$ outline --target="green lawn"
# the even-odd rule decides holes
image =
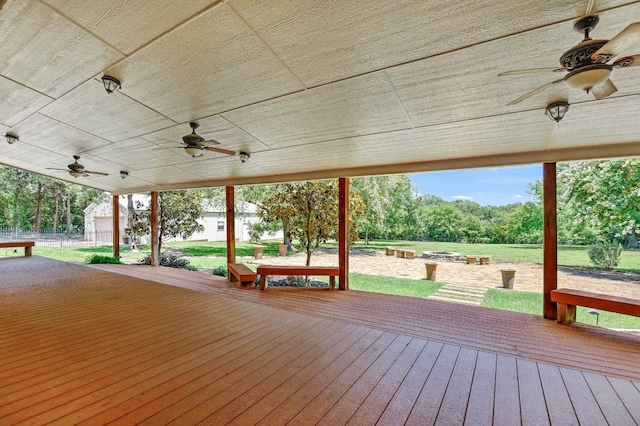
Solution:
[[[417,280],[402,278],[397,278],[382,276],[374,276],[356,273],[349,274],[349,288],[353,290],[357,290],[414,297],[419,297],[424,298],[436,292],[443,284],[425,280]]]
[[[526,292],[498,289],[490,289],[485,296],[482,306],[498,309],[541,315],[543,302],[541,293]],[[598,322],[599,326],[609,328],[640,329],[640,318],[632,316],[625,315],[604,311],[599,311],[599,318]],[[590,308],[577,307],[577,321],[583,323],[596,325],[596,315],[589,314]]]

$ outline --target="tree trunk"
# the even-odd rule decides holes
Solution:
[[[56,189],[55,194],[55,209],[53,221],[53,230],[54,236],[57,232],[59,215],[59,193]]]
[[[38,184],[37,201],[35,217],[34,224],[34,232],[40,233],[42,214],[42,205],[44,194],[43,185],[40,181]]]
[[[71,194],[67,194],[66,199],[66,227],[67,235],[71,237],[72,231],[72,227],[71,206]]]
[[[369,232],[367,229],[365,232],[365,245],[369,245]]]

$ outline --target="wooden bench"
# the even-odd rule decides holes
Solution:
[[[24,257],[28,257],[32,255],[32,247],[36,246],[35,245],[35,242],[31,241],[15,241],[13,242],[0,242],[0,248],[9,248],[24,247]]]
[[[489,264],[490,256],[486,256],[483,255],[479,256],[479,262],[481,265],[485,265]]]
[[[413,250],[406,250],[405,253],[405,258],[408,259],[414,259],[415,255],[415,251]]]
[[[386,255],[389,256],[395,256],[396,249],[393,247],[388,246],[384,249],[386,250]]]
[[[477,255],[466,255],[466,263],[469,264],[476,264],[477,262]]]
[[[257,277],[257,273],[253,271],[243,264],[229,263],[228,266],[228,276],[230,281],[236,283],[236,286],[240,287],[245,283],[251,286],[255,286],[255,284]]]
[[[557,289],[551,291],[551,301],[557,303],[557,322],[565,324],[570,324],[576,321],[576,306],[581,306],[629,315],[636,316],[640,316],[640,300],[614,296],[571,289]]]
[[[260,277],[260,290],[264,290],[268,287],[267,280],[269,275],[287,275],[285,276],[296,275],[308,277],[312,275],[323,276],[329,276],[330,281],[329,286],[331,290],[335,290],[335,277],[339,275],[339,267],[325,266],[283,266],[261,265],[257,268],[257,273]]]

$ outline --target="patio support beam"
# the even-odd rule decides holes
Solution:
[[[349,287],[348,279],[349,275],[349,224],[348,218],[349,214],[348,208],[349,204],[349,178],[339,178],[339,225],[338,240],[339,250],[339,290],[347,290]]]
[[[557,316],[557,305],[551,301],[551,291],[557,289],[557,210],[556,187],[556,163],[544,163],[543,166],[543,314],[544,318],[556,320]]]
[[[160,260],[159,241],[159,220],[158,191],[151,191],[151,207],[150,218],[151,240],[151,266],[159,266]]]
[[[235,211],[234,190],[234,186],[226,186],[226,231],[227,253],[227,263],[235,263],[236,258],[235,249]]]
[[[119,218],[119,195],[112,195],[112,226],[113,258],[120,258],[120,236],[119,229],[120,231]]]

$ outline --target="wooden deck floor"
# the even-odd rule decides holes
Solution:
[[[537,317],[432,301],[357,292],[271,289],[265,292],[228,287],[225,279],[164,268],[111,266],[90,267],[38,258],[0,258],[0,424],[180,424],[419,424],[468,425],[499,424],[640,424],[640,338],[584,325],[566,327]]]

